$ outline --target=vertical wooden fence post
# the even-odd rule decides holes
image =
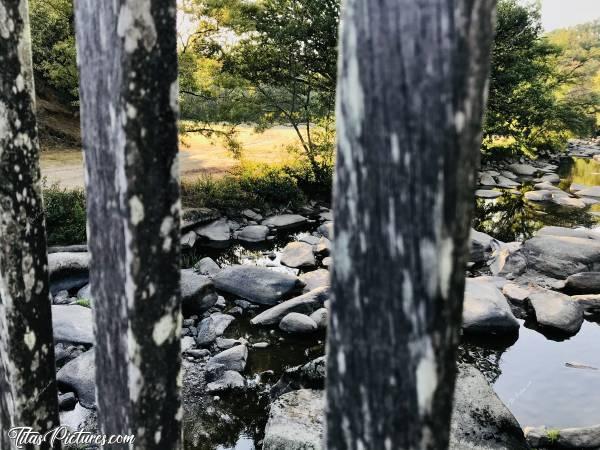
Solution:
[[[49,298],[46,239],[39,171],[39,146],[36,122],[30,36],[27,0],[0,0],[0,449],[16,449],[15,442],[8,439],[8,428],[15,426],[33,427],[34,431],[44,432],[58,425],[57,393],[51,318],[51,304]]]
[[[482,122],[493,30],[494,0],[345,0],[342,17],[337,106],[338,147],[334,201],[335,222],[332,312],[329,331],[327,449],[447,449],[455,370],[455,355],[460,327],[468,235],[472,212],[475,170],[478,164]]]
[[[118,0],[114,1],[76,0],[75,6],[83,139],[85,152],[87,200],[89,231],[88,241],[91,254],[91,286],[95,321],[97,399],[101,431],[109,434],[132,433],[136,435],[135,448],[166,450],[181,447],[181,415],[179,386],[181,379],[180,341],[179,234],[180,210],[177,153],[178,149],[177,108],[176,0]]]

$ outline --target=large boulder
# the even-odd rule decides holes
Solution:
[[[50,279],[53,280],[59,277],[75,273],[86,272],[89,270],[90,254],[87,252],[59,252],[55,253],[48,254],[48,270]]]
[[[328,270],[324,269],[318,269],[313,271],[307,272],[299,276],[300,280],[305,283],[304,292],[308,292],[312,290],[317,288],[330,286],[330,274]]]
[[[224,366],[225,370],[232,370],[242,372],[245,368],[248,356],[248,348],[244,345],[237,345],[221,352],[212,357],[208,362],[210,364],[220,364]]]
[[[229,245],[231,238],[231,230],[226,218],[222,218],[201,226],[194,230],[201,240],[204,245],[219,248],[225,247]]]
[[[182,306],[184,315],[200,314],[213,306],[216,302],[218,297],[215,290],[215,286],[211,280],[205,276],[197,274],[193,269],[185,269],[181,271],[181,284]]]
[[[509,243],[505,243],[493,251],[490,269],[493,275],[504,277],[510,279],[514,278],[522,274],[527,269],[527,260],[522,248],[522,243],[518,242],[511,242]]]
[[[292,312],[297,312],[309,314],[322,306],[329,297],[329,287],[321,287],[302,295],[283,302],[264,311],[251,319],[250,322],[254,325],[274,325],[280,322],[283,317]]]
[[[571,294],[600,294],[600,272],[584,272],[571,275],[566,279],[564,290]]]
[[[93,345],[94,340],[92,314],[91,309],[77,305],[52,305],[52,321],[54,341],[58,343]]]
[[[515,163],[508,166],[508,169],[515,173],[516,174],[526,176],[532,176],[536,174],[539,170],[539,169],[530,165],[526,164]]]
[[[270,217],[262,221],[262,225],[265,225],[270,228],[274,228],[276,230],[283,230],[297,228],[302,226],[307,223],[307,218],[296,214],[283,214]]]
[[[492,243],[494,240],[492,237],[484,233],[471,229],[469,239],[470,237],[470,261],[477,262],[482,262],[486,260],[486,253],[490,251]]]
[[[302,289],[303,284],[298,277],[287,273],[277,272],[264,267],[260,267],[241,265],[235,265],[227,268],[219,272],[213,277],[213,281],[217,289],[243,298],[258,304],[271,305],[275,305],[285,297],[293,293]]]
[[[519,328],[519,324],[512,312],[510,307],[506,299],[502,293],[494,284],[487,281],[475,279],[467,279],[465,293],[463,311],[463,330],[468,333],[479,334],[511,334],[517,332]]]
[[[528,269],[532,269],[549,276],[561,279],[573,274],[586,271],[600,270],[600,241],[578,237],[558,236],[542,234],[525,241],[523,249],[526,256]]]
[[[481,372],[474,367],[467,365],[460,365],[455,388],[451,427],[449,450],[528,450],[529,448],[520,425],[513,415],[498,397]]]
[[[195,271],[202,275],[206,275],[209,276],[213,275],[221,270],[220,266],[210,257],[204,257],[197,262],[194,266]]]
[[[316,322],[310,317],[306,315],[299,313],[293,312],[288,314],[283,318],[279,324],[279,328],[283,331],[288,333],[297,334],[302,334],[311,333],[317,330],[318,326]]]
[[[244,242],[253,243],[264,242],[267,238],[269,232],[269,228],[264,225],[249,225],[244,228],[236,234],[236,238],[240,241]]]
[[[582,305],[577,302],[572,300],[569,296],[553,291],[540,288],[529,295],[528,299],[535,313],[536,320],[539,325],[546,328],[571,335],[576,334],[580,329],[584,319]]]
[[[263,450],[320,450],[324,448],[322,443],[324,428],[324,397],[322,391],[309,389],[301,389],[284,394],[271,404],[269,418],[265,430],[265,437],[263,443]]]
[[[563,449],[576,449],[580,450],[589,449],[600,449],[600,425],[578,428],[552,429],[547,429],[546,427],[534,428],[525,428],[525,436],[530,445],[534,448]]]
[[[294,268],[307,268],[314,267],[316,263],[315,257],[313,251],[313,246],[304,242],[291,242],[284,247],[281,257],[281,264]]]
[[[95,408],[95,361],[94,350],[91,349],[69,362],[58,371],[56,377],[60,390],[64,392],[72,391],[75,392],[82,406],[92,409]]]

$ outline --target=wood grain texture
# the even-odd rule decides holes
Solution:
[[[343,6],[337,99],[337,161],[334,194],[334,262],[332,280],[334,296],[329,327],[327,449],[387,450],[447,448],[455,369],[455,354],[460,329],[468,234],[473,205],[474,178],[478,162],[494,17],[495,0],[347,0]]]
[[[14,441],[9,440],[8,429],[15,426],[28,427],[43,433],[58,425],[58,410],[48,277],[45,227],[40,182],[38,137],[35,113],[28,7],[27,0],[0,0],[0,449],[16,449]]]
[[[96,332],[97,398],[101,430],[109,434],[132,433],[136,435],[135,447],[147,449],[173,449],[181,447],[181,415],[179,386],[181,378],[180,342],[179,241],[180,210],[177,153],[177,66],[175,21],[176,9],[175,0],[120,0],[112,2],[77,0],[75,4],[83,138],[85,154],[89,231],[88,243],[91,254],[91,282]]]

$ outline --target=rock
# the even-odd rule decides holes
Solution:
[[[505,296],[509,300],[516,303],[523,303],[530,295],[531,291],[520,286],[514,283],[507,283],[502,287],[502,292]]]
[[[503,176],[498,176],[496,177],[497,181],[496,185],[499,187],[504,188],[513,188],[521,186],[521,183],[518,182],[513,179]]]
[[[275,399],[288,392],[295,390],[308,388],[313,389],[324,389],[326,372],[326,360],[323,355],[301,366],[297,366],[286,369],[282,376],[275,385],[271,388],[270,393],[271,399]]]
[[[508,166],[509,170],[518,175],[527,176],[532,176],[540,170],[528,164],[522,164],[516,163]]]
[[[77,398],[73,392],[67,392],[69,393],[62,394],[58,396],[58,405],[60,411],[70,410],[74,409],[77,403]]]
[[[245,368],[248,355],[248,348],[244,345],[238,345],[221,352],[212,357],[209,361],[210,364],[220,364],[224,366],[225,370],[232,370],[242,372]]]
[[[210,393],[220,392],[228,390],[235,389],[243,388],[245,385],[245,381],[242,375],[234,370],[228,370],[224,372],[222,377],[215,381],[208,383],[206,387],[206,391]]]
[[[533,268],[540,273],[560,279],[573,274],[586,271],[600,270],[600,241],[575,237],[544,235],[538,235],[524,242],[523,250],[527,260],[527,268]]]
[[[98,429],[97,420],[97,416],[95,410],[89,409],[82,406],[81,404],[77,403],[73,409],[68,411],[61,411],[59,419],[61,426],[67,427],[71,432],[80,431],[84,431],[89,433],[96,434]]]
[[[506,299],[502,293],[494,284],[476,279],[467,279],[465,293],[463,311],[463,330],[468,333],[479,334],[511,334],[517,332],[519,328],[519,324],[514,316]]]
[[[232,348],[233,347],[241,344],[239,340],[227,338],[222,338],[220,337],[216,339],[216,344],[218,348],[223,350]]]
[[[60,252],[56,253],[48,254],[48,268],[49,276],[51,281],[63,276],[70,275],[74,273],[88,272],[89,268],[90,256],[88,252]]]
[[[535,313],[536,320],[539,325],[546,328],[571,335],[577,334],[584,320],[583,313],[583,307],[568,296],[560,293],[540,288],[533,292],[529,296],[529,301]]]
[[[314,252],[319,255],[324,256],[328,256],[331,252],[332,244],[330,240],[324,237],[322,237],[314,248]]]
[[[491,190],[479,189],[475,191],[475,196],[479,198],[489,199],[493,199],[501,196],[502,192],[494,190]]]
[[[222,270],[213,277],[213,281],[217,289],[238,296],[255,303],[267,305],[273,305],[277,303],[282,299],[298,290],[302,289],[303,285],[299,278],[293,275],[274,271],[267,268],[241,265],[236,265]]]
[[[549,183],[556,184],[560,182],[560,178],[557,174],[553,173],[547,173],[540,178],[540,181]]]
[[[504,170],[500,172],[500,175],[509,179],[513,180],[517,180],[518,178],[518,176],[514,174],[514,173],[507,170]]]
[[[586,239],[600,240],[600,232],[583,228],[576,229],[554,226],[545,226],[536,232],[536,236],[553,236],[574,237]]]
[[[70,301],[69,294],[67,290],[62,290],[53,295],[53,304],[57,304],[62,305],[70,303]]]
[[[303,233],[297,237],[298,241],[307,243],[308,244],[312,245],[316,245],[320,242],[320,238],[309,234]]]
[[[284,214],[270,217],[262,221],[262,225],[265,225],[276,230],[283,230],[297,228],[302,226],[307,223],[307,219],[302,216],[294,214]]]
[[[587,188],[590,187],[585,185],[580,184],[572,183],[569,188],[569,191],[572,193],[577,193],[577,192]]]
[[[574,295],[570,298],[575,302],[579,304],[583,307],[585,311],[596,313],[600,310],[600,294],[586,294],[582,295]]]
[[[203,242],[203,244],[213,247],[220,248],[228,246],[231,239],[231,230],[226,218],[222,218],[199,227],[194,230],[199,237]]]
[[[479,181],[480,185],[485,186],[496,186],[496,182],[493,177],[489,174],[484,172],[481,176]]]
[[[333,222],[325,222],[325,223],[319,226],[317,231],[323,236],[330,240],[333,240],[333,226],[334,228]]]
[[[322,287],[313,290],[305,294],[283,302],[262,312],[250,320],[251,324],[263,326],[268,325],[273,325],[279,323],[283,317],[292,312],[300,312],[309,314],[322,306],[324,302],[329,296],[329,287]]]
[[[91,293],[91,288],[90,284],[88,284],[83,287],[77,292],[77,298],[79,299],[83,299],[93,301],[93,299]]]
[[[541,181],[543,182],[536,183],[533,188],[539,191],[552,191],[552,193],[557,192],[559,192],[565,195],[568,195],[557,187],[546,181]]]
[[[558,196],[554,195],[552,197],[552,202],[558,205],[565,207],[581,209],[585,208],[587,205],[583,200],[562,195]]]
[[[499,248],[494,251],[492,255],[493,259],[490,265],[490,269],[493,275],[500,276],[510,279],[517,277],[525,271],[527,267],[527,259],[522,249],[522,244],[519,242],[512,242],[510,243],[502,244]]]
[[[199,225],[205,224],[219,218],[220,214],[217,210],[215,210],[208,208],[190,208],[183,210],[182,217],[181,230],[182,234]]]
[[[199,274],[204,275],[209,275],[207,276],[213,275],[221,270],[219,266],[212,258],[208,257],[204,257],[197,262],[194,266],[194,268]]]
[[[78,357],[69,362],[57,372],[56,377],[59,388],[64,392],[71,391],[75,392],[82,406],[91,409],[95,409],[95,363],[94,350],[92,349],[85,352]]]
[[[92,316],[91,309],[77,305],[52,305],[52,321],[54,341],[58,343],[68,343],[75,344],[94,345],[94,340]]]
[[[322,264],[323,266],[328,268],[332,266],[333,262],[333,260],[331,257],[327,257],[322,260]]]
[[[201,321],[198,327],[198,331],[196,337],[196,344],[201,347],[209,346],[211,344],[216,340],[217,334],[214,321],[211,317],[207,317]]]
[[[211,382],[216,380],[222,377],[226,370],[224,365],[219,363],[210,362],[210,361],[204,366],[205,374],[205,378],[207,382]]]
[[[557,429],[548,429],[544,427],[538,428],[532,428],[528,427],[524,430],[526,438],[532,448],[567,449],[596,449],[600,448],[600,425],[590,427]]]
[[[529,450],[520,425],[509,410],[498,397],[481,372],[474,367],[462,364],[461,363],[457,377],[451,423],[449,450]]]
[[[189,249],[193,248],[195,244],[198,237],[196,233],[194,231],[190,231],[181,236],[181,245],[182,249]]]
[[[213,306],[216,302],[218,297],[215,290],[215,286],[210,279],[202,275],[197,274],[193,269],[185,269],[180,271],[181,275],[181,284],[182,306],[184,315],[200,314]]]
[[[303,242],[299,242],[291,242],[284,247],[281,257],[281,264],[289,267],[296,268],[314,267],[316,263],[315,257],[313,251],[313,247],[309,244]]]
[[[552,199],[552,191],[548,190],[535,190],[533,191],[528,191],[524,193],[524,197],[526,200],[538,202],[549,201],[553,200]]]
[[[240,241],[252,243],[264,242],[267,238],[269,232],[269,228],[264,225],[249,225],[244,228],[236,234],[236,238]]]
[[[491,244],[494,239],[490,236],[484,233],[471,229],[469,239],[470,237],[470,260],[474,262],[482,262],[486,260],[486,252],[491,251]]]
[[[328,270],[324,269],[318,269],[303,274],[299,277],[302,282],[305,283],[304,292],[308,292],[314,289],[321,287],[326,287],[330,286],[330,274]]]
[[[333,219],[333,213],[331,210],[327,210],[320,213],[319,216],[322,220],[327,221],[332,221]]]
[[[580,197],[589,197],[600,198],[600,186],[592,186],[594,187],[589,187],[578,191],[577,194]]]
[[[213,320],[216,334],[218,336],[222,336],[228,326],[235,320],[234,316],[218,312],[211,315],[210,318]]]
[[[581,272],[569,276],[566,280],[564,290],[570,294],[600,294],[600,272]]]
[[[263,450],[323,450],[322,442],[324,429],[324,396],[322,391],[306,389],[301,389],[284,394],[271,404],[269,418],[265,430],[265,436],[263,442]]]
[[[181,353],[185,353],[192,349],[193,348],[195,344],[195,340],[194,338],[189,336],[186,336],[181,338]]]
[[[190,356],[197,359],[203,358],[210,355],[210,351],[206,349],[190,349],[185,352],[185,356]]]
[[[263,219],[262,215],[259,214],[255,212],[250,209],[246,209],[241,212],[241,213],[244,217],[250,220],[255,220],[253,221],[259,222]]]
[[[323,329],[327,328],[328,320],[328,312],[326,308],[321,308],[313,312],[310,316],[310,318],[314,320],[317,325],[318,329]]]
[[[283,317],[279,324],[279,328],[283,331],[290,333],[300,333],[300,334],[313,332],[317,330],[317,325],[313,319],[305,315],[300,313],[292,312]]]

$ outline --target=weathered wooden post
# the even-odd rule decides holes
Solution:
[[[494,0],[345,0],[342,17],[337,106],[338,148],[334,199],[335,231],[332,311],[329,334],[327,448],[388,450],[407,449],[442,449],[448,446],[449,422],[455,374],[455,353],[460,328],[469,224],[471,220],[475,172],[479,159],[480,133],[493,31]]]
[[[177,108],[176,0],[119,0],[115,1],[75,0],[77,46],[79,66],[82,127],[85,155],[91,272],[90,276],[95,321],[97,398],[100,428],[104,434],[132,433],[136,435],[135,448],[152,449],[173,449],[181,447],[181,416],[179,386],[181,380],[180,341],[179,234],[180,212],[177,154],[178,149]]]
[[[39,170],[39,146],[35,113],[31,47],[27,0],[0,0],[0,449],[16,448],[15,442],[9,439],[8,429],[15,426],[32,427],[35,431],[44,432],[58,425],[57,393],[48,281],[46,240]]]

